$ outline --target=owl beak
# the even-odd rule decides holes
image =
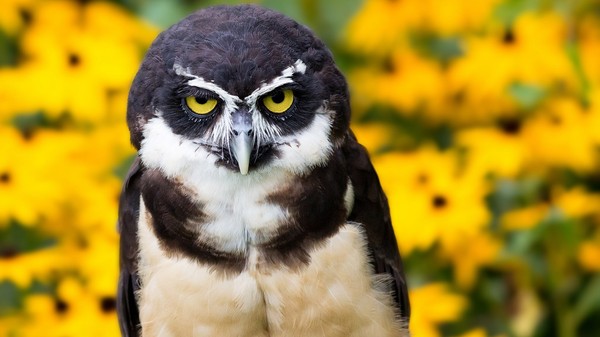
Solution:
[[[241,109],[232,114],[233,126],[232,153],[238,164],[241,175],[245,175],[248,173],[252,149],[254,145],[254,141],[252,135],[252,119],[250,113],[245,109]]]

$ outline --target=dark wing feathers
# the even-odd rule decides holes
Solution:
[[[117,299],[117,308],[122,337],[139,337],[139,313],[137,305],[135,293],[139,288],[139,284],[136,271],[138,249],[137,236],[137,225],[139,216],[140,200],[140,177],[143,171],[140,159],[137,156],[126,177],[120,198],[118,227],[120,234],[120,272]]]
[[[375,272],[379,274],[389,274],[393,280],[394,299],[403,319],[408,320],[410,316],[410,307],[407,288],[402,263],[392,225],[387,198],[382,189],[378,178],[365,148],[357,142],[355,137],[350,131],[343,148],[348,165],[348,173],[354,189],[354,205],[348,220],[360,223],[364,226],[368,240],[368,246],[372,256],[372,262]]]

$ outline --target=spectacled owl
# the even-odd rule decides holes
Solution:
[[[214,7],[197,11],[160,34],[149,49],[132,84],[128,100],[127,119],[132,143],[138,152],[125,181],[119,207],[120,253],[120,274],[117,305],[122,334],[127,337],[280,336],[374,337],[408,336],[409,301],[402,264],[390,218],[388,203],[366,151],[357,141],[349,127],[350,112],[347,82],[335,64],[331,52],[310,30],[278,12],[252,5]]]

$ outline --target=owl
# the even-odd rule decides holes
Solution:
[[[119,208],[120,272],[117,307],[122,334],[127,337],[280,336],[374,337],[408,336],[409,303],[403,267],[391,222],[387,200],[367,153],[349,129],[350,111],[347,82],[333,61],[332,53],[309,29],[281,14],[256,5],[214,7],[197,11],[160,34],[149,49],[132,84],[128,100],[127,121],[137,155],[124,182]]]

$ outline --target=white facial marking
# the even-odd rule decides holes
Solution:
[[[160,169],[167,177],[172,178],[189,175],[195,171],[203,171],[209,169],[216,170],[215,164],[217,156],[209,152],[202,146],[192,141],[174,133],[161,116],[162,115],[159,111],[156,117],[149,120],[144,127],[142,143],[139,152],[142,161],[146,167],[154,169]]]
[[[294,65],[288,67],[282,71],[281,75],[273,79],[269,82],[262,85],[251,93],[251,94],[244,98],[244,101],[250,106],[254,106],[258,98],[259,97],[270,92],[279,87],[286,84],[293,83],[292,76],[297,73],[304,74],[306,70],[306,66],[299,58]]]
[[[307,128],[297,133],[281,137],[281,142],[288,145],[282,145],[277,148],[280,152],[280,158],[273,162],[272,166],[284,168],[298,174],[305,174],[315,167],[320,165],[324,165],[333,151],[334,147],[329,138],[332,126],[334,112],[321,107],[316,113],[311,125]]]

